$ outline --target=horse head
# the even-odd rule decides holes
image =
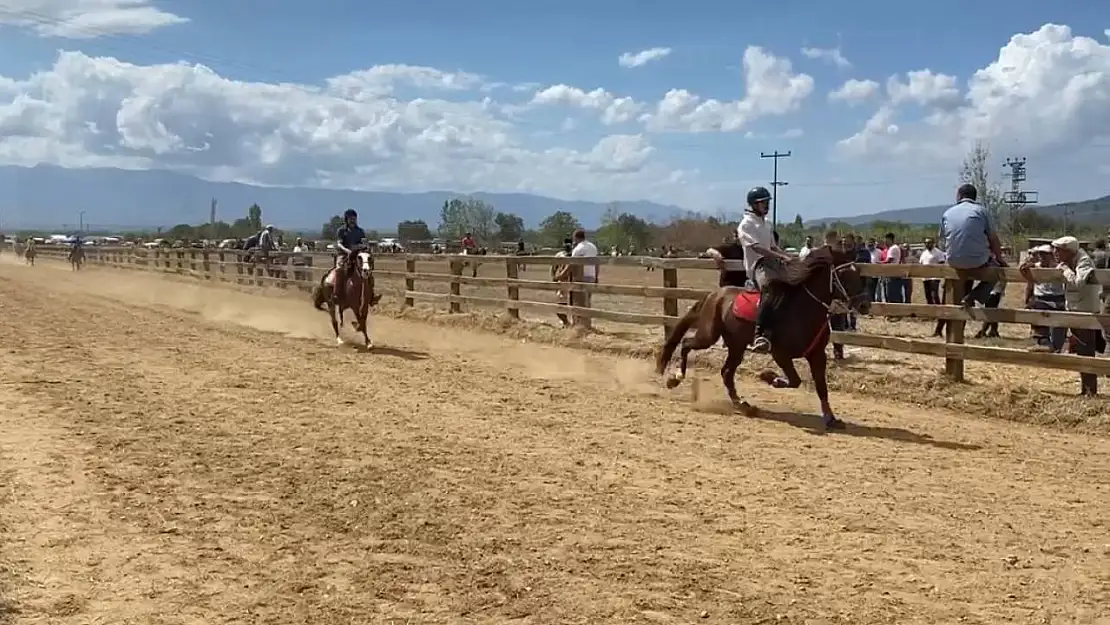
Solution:
[[[354,257],[354,267],[357,274],[364,279],[368,279],[372,276],[373,264],[373,259],[370,253],[365,250],[360,250],[355,252]]]
[[[830,298],[833,303],[839,302],[851,310],[863,315],[869,314],[871,304],[870,295],[866,287],[866,281],[851,255],[834,251],[829,273],[829,292]]]

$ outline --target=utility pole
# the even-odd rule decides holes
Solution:
[[[85,210],[80,210],[79,213],[79,225],[78,232],[83,234],[84,230],[84,218]]]
[[[1011,242],[1011,249],[1013,253],[1017,253],[1018,237],[1017,218],[1026,205],[1038,204],[1039,196],[1038,191],[1027,191],[1022,189],[1022,184],[1027,180],[1026,157],[1006,158],[1003,166],[1010,168],[1011,190],[1004,193],[1003,200],[1008,207]],[[1065,208],[1065,232],[1067,229],[1067,213]]]
[[[784,181],[780,181],[778,177],[778,162],[780,158],[788,158],[792,155],[791,151],[786,151],[785,153],[781,153],[776,150],[772,153],[761,152],[760,157],[773,159],[773,179],[771,183],[772,187],[772,213],[773,229],[777,230],[777,189],[781,186],[786,186],[790,183]]]
[[[216,239],[216,234],[215,227],[217,208],[217,199],[212,197],[210,207],[210,214],[208,238],[211,239]]]

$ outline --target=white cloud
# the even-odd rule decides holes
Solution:
[[[789,139],[792,138],[799,138],[804,135],[804,131],[800,128],[791,128],[782,133],[781,137]]]
[[[1089,144],[1094,137],[1110,135],[1110,46],[1088,37],[1075,36],[1067,26],[1046,24],[1032,33],[1015,35],[1000,49],[997,59],[971,76],[962,97],[954,78],[925,70],[909,73],[907,83],[894,79],[888,85],[888,100],[859,133],[837,144],[842,154],[857,158],[884,159],[893,155],[951,163],[958,162],[968,145],[976,140],[1004,142],[1031,156],[1065,148],[1072,149]],[[896,122],[899,117],[909,117],[902,107],[909,103],[926,108],[916,120]]]
[[[159,9],[149,0],[7,0],[0,7],[0,23],[13,25],[33,30],[41,36],[74,39],[88,39],[121,34],[145,34],[162,27],[189,22],[187,18]]]
[[[928,69],[907,72],[907,82],[901,82],[898,76],[893,76],[888,79],[886,89],[891,103],[897,106],[904,103],[911,102],[921,106],[937,105],[956,102],[960,97],[960,91],[955,77],[945,74],[935,73]]]
[[[633,120],[642,109],[642,105],[627,97],[618,97],[600,88],[587,92],[579,88],[562,84],[551,86],[536,93],[529,104],[536,106],[561,105],[600,112],[602,122],[607,125],[623,123]]]
[[[876,96],[880,90],[880,86],[878,82],[871,80],[867,80],[849,79],[833,92],[830,92],[828,97],[830,101],[837,101],[844,102],[851,106],[859,105]]]
[[[621,67],[630,68],[634,68],[642,66],[650,62],[660,60],[671,54],[672,49],[668,47],[654,47],[649,49],[644,50],[634,53],[624,53],[619,56],[618,63]]]
[[[839,69],[849,69],[853,65],[843,56],[839,47],[832,48],[803,47],[800,52],[809,59],[820,60],[828,63]]]
[[[795,73],[789,60],[773,56],[760,47],[750,46],[745,51],[743,59],[745,94],[741,100],[725,102],[714,99],[703,99],[683,89],[671,89],[651,112],[642,117],[649,130],[661,132],[730,132],[740,130],[758,118],[770,116],[780,116],[796,110],[813,91],[814,82],[811,76]]]
[[[667,166],[644,135],[574,136],[575,149],[563,143],[538,144],[535,136],[516,127],[490,98],[479,96],[480,76],[403,65],[383,66],[332,78],[320,86],[241,82],[222,77],[206,67],[184,63],[146,66],[62,51],[52,67],[21,80],[0,77],[0,164],[50,163],[68,167],[112,166],[138,169],[165,168],[217,179],[270,184],[401,190],[444,188],[463,192],[480,190],[532,192],[571,198],[606,200],[616,197],[653,197],[668,201],[698,204],[698,198],[687,195],[697,174]],[[400,84],[421,91],[422,98],[402,99],[396,93]],[[434,94],[445,89],[462,96],[458,101],[438,100]],[[620,98],[605,102],[618,116]]]

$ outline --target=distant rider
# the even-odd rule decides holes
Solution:
[[[366,236],[364,230],[357,224],[358,214],[354,209],[347,209],[344,214],[344,225],[339,228],[336,235],[336,249],[337,253],[334,289],[333,293],[338,294],[342,289],[347,277],[347,268],[348,260],[356,250],[366,248]]]
[[[745,269],[749,277],[762,294],[752,346],[753,351],[766,352],[770,350],[770,342],[765,335],[765,329],[769,321],[768,316],[772,309],[768,304],[768,288],[773,281],[780,279],[786,264],[793,259],[778,247],[772,226],[765,218],[770,209],[771,194],[765,187],[759,186],[750,190],[747,195],[748,207],[738,227],[738,238],[743,248]]]

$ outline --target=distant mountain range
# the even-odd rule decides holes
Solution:
[[[878,221],[899,222],[911,224],[938,224],[943,213],[950,205],[935,205],[922,207],[892,210],[869,214],[846,217],[830,217],[807,220],[807,225],[823,223],[843,222],[856,227]],[[1110,195],[1098,198],[1080,201],[1041,206],[1032,206],[1038,213],[1060,220],[1066,218],[1076,224],[1085,223],[1110,224]]]
[[[443,201],[466,194],[444,191],[399,193],[309,188],[261,187],[237,183],[210,182],[189,175],[162,170],[135,171],[106,168],[68,169],[47,165],[31,167],[0,166],[0,228],[47,228],[74,227],[80,222],[102,229],[168,228],[181,223],[198,224],[208,221],[211,199],[217,199],[217,219],[228,222],[245,216],[247,208],[255,202],[263,208],[263,220],[288,229],[316,230],[332,216],[348,208],[356,208],[365,227],[391,231],[402,220],[423,219],[434,229],[438,224]],[[468,195],[493,204],[497,210],[521,215],[527,227],[536,227],[545,218],[560,209],[574,213],[587,229],[599,226],[607,203],[566,200],[529,194],[476,193]],[[946,207],[940,205],[886,211],[872,214],[807,220],[807,224],[842,222],[858,226],[879,220],[935,225]],[[1038,207],[1037,211],[1061,220],[1066,213],[1075,223],[1110,222],[1110,195],[1096,199]],[[681,207],[646,201],[620,201],[620,209],[651,221],[663,221],[687,211]]]
[[[72,169],[41,165],[33,167],[0,166],[0,226],[21,228],[75,226],[81,221],[99,228],[170,227],[181,223],[198,224],[208,221],[211,199],[217,199],[217,219],[228,222],[244,216],[249,205],[256,203],[263,208],[263,220],[291,229],[317,229],[332,216],[350,207],[359,210],[361,223],[368,228],[391,230],[402,220],[425,220],[433,229],[438,225],[442,202],[465,194],[490,203],[498,210],[517,214],[532,228],[554,212],[564,210],[575,214],[586,228],[599,226],[607,203],[566,200],[528,194],[475,193],[463,194],[447,191],[399,193],[310,188],[260,187],[237,183],[210,182],[189,175],[161,170],[136,171],[106,168]],[[649,201],[621,201],[620,209],[650,220],[664,220],[685,209]]]

